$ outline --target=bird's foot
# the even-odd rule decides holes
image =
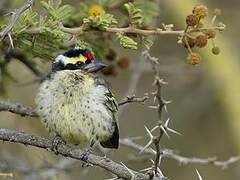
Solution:
[[[57,135],[53,138],[52,143],[52,145],[51,149],[57,156],[59,154],[58,149],[59,144],[66,144],[66,142],[58,135]]]
[[[82,158],[81,156],[82,161],[84,161],[84,163],[82,165],[82,167],[88,167],[92,165],[86,161],[88,161],[88,156],[89,158],[90,153],[92,153],[93,149],[92,147],[87,147],[89,148],[84,149],[82,154]]]

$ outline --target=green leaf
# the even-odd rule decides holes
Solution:
[[[83,24],[91,27],[98,28],[103,30],[109,27],[115,27],[117,23],[117,21],[114,17],[113,15],[109,14],[105,13],[107,14],[104,14],[100,16],[90,16],[86,18],[83,19]]]
[[[72,14],[74,9],[73,7],[69,5],[65,5],[57,7],[54,7],[54,5],[51,0],[47,2],[43,1],[41,1],[42,6],[45,8],[50,16],[51,17],[55,20],[57,21],[61,21],[61,22],[65,21],[69,18],[70,18]]]
[[[37,25],[37,18],[38,14],[30,9],[28,10],[27,10],[23,13],[21,15],[18,20],[15,24],[13,30],[13,32],[17,34],[20,33],[28,28],[32,27],[36,25]]]
[[[138,49],[138,43],[131,38],[120,33],[117,33],[117,36],[119,40],[121,45],[125,48],[130,49],[134,49],[134,50]]]
[[[146,25],[151,25],[153,21],[153,19],[157,17],[159,13],[159,5],[154,1],[139,0],[135,0],[137,1],[134,1],[137,7],[138,7],[143,11],[141,12],[143,19],[143,24]]]
[[[143,22],[142,11],[141,9],[135,6],[136,5],[130,2],[129,3],[125,3],[124,5],[128,12],[130,19],[131,24],[133,24],[137,26],[141,26]]]

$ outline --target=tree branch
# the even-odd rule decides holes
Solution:
[[[0,112],[3,111],[8,111],[23,116],[38,117],[37,111],[33,109],[33,108],[22,105],[22,104],[5,101],[0,101]],[[129,96],[125,98],[127,99],[117,104],[120,106],[131,103],[137,102],[144,103],[148,98],[148,96],[146,95],[142,97]]]
[[[87,154],[83,151],[79,149],[74,148],[74,147],[69,145],[59,144],[57,148],[57,153],[63,156],[83,161],[90,164],[95,165],[104,169],[116,175],[121,178],[127,179],[131,179],[132,178],[132,174],[123,166],[115,162],[108,158],[97,156],[91,153]],[[28,134],[23,132],[19,132],[7,129],[1,128],[0,129],[0,140],[6,141],[28,145],[48,150],[48,151],[52,151],[52,141],[48,139],[41,137]],[[134,178],[137,180],[141,180],[150,179],[149,175],[142,174],[131,170],[134,174]]]
[[[217,158],[215,157],[202,158],[196,157],[188,157],[180,155],[175,153],[174,150],[167,149],[163,149],[165,150],[161,151],[161,155],[163,158],[167,158],[172,159],[180,163],[181,164],[200,164],[204,165],[207,164],[216,166],[221,168],[222,169],[228,168],[228,166],[232,164],[240,161],[240,156],[231,157],[226,160],[222,161],[217,160]],[[136,143],[132,140],[129,138],[124,138],[120,139],[120,144],[127,147],[135,150],[139,152],[142,151],[142,150],[144,147]],[[150,155],[156,155],[156,151],[150,148],[146,148],[148,149],[144,149],[143,153]]]
[[[23,106],[22,104],[17,103],[13,103],[5,101],[0,101],[0,111],[7,111],[18,114],[22,116],[27,116],[36,117],[38,116],[35,110],[30,107]]]
[[[14,49],[10,49],[7,53],[6,51],[6,57],[7,59],[11,58],[15,58],[19,60],[21,62],[29,69],[38,77],[43,78],[44,76],[44,74],[38,70],[32,62],[27,59],[27,57],[22,53],[21,52]]]
[[[139,29],[134,27],[128,26],[130,27],[121,27],[123,28],[118,27],[114,27],[103,29],[97,29],[100,31],[114,33],[120,33],[137,34],[146,36],[153,35],[183,35],[184,33],[184,31],[180,30],[179,31],[169,30],[164,30],[160,28],[146,30],[142,29]],[[61,24],[60,23],[60,28],[63,32],[68,33],[74,35],[82,34],[84,31],[84,30],[83,26],[71,28],[65,27]],[[39,31],[35,30],[31,32],[33,32],[35,33]],[[94,30],[96,30],[95,28]]]
[[[146,95],[145,95],[142,97],[135,97],[134,95],[132,96],[127,96],[123,101],[118,103],[118,106],[120,106],[130,103],[136,102],[143,103],[148,99],[150,98]]]
[[[26,0],[28,1],[24,4],[18,9],[17,9],[13,12],[11,12],[11,16],[7,26],[0,32],[0,37],[4,37],[8,34],[10,33],[14,26],[14,25],[22,13],[28,9],[33,5],[34,1],[35,0]]]

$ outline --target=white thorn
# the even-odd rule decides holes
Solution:
[[[153,136],[150,130],[145,126],[144,126],[146,131],[147,131],[148,134],[150,138],[149,142],[143,147],[143,149],[139,152],[140,154],[144,151],[152,144],[153,140]]]
[[[153,109],[158,109],[160,107],[158,106],[148,106],[148,108]]]
[[[196,170],[199,180],[203,180],[200,174],[197,169]]]
[[[145,126],[144,126],[146,131],[147,131],[148,134],[151,139],[153,138],[153,136],[150,130]]]
[[[160,127],[157,125],[151,129],[151,132],[153,132],[158,128]]]
[[[144,149],[140,149],[142,150],[138,153],[140,154],[146,150],[152,143],[153,140],[151,139],[143,148]]]
[[[168,131],[181,136],[182,134],[175,130],[168,127],[166,128]]]
[[[170,119],[169,117],[164,124],[165,127],[169,127],[168,126]]]
[[[10,33],[8,33],[9,41],[10,39],[10,44],[12,48],[13,50],[14,48],[14,46],[12,38]]]
[[[164,133],[167,137],[169,140],[170,138],[170,137],[165,129],[165,127],[161,125],[160,128]]]

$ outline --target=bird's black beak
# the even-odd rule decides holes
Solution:
[[[88,64],[84,65],[83,69],[88,72],[91,73],[97,72],[98,71],[102,69],[107,66],[107,65],[99,61],[95,60],[94,61]]]

